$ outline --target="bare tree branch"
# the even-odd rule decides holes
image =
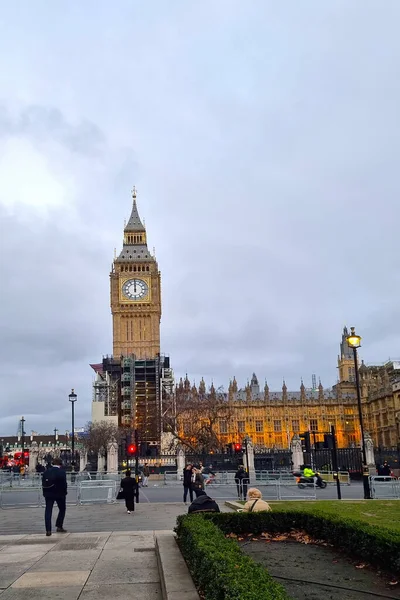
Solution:
[[[171,433],[173,437],[173,445],[177,442],[194,453],[208,453],[212,451],[217,452],[221,451],[223,445],[218,436],[220,421],[224,420],[228,421],[231,415],[231,409],[222,387],[217,390],[212,386],[208,392],[204,390],[199,391],[191,389],[186,385],[186,388],[178,387],[176,391],[175,404],[175,414],[166,414],[164,421],[165,430]]]
[[[107,455],[107,447],[110,442],[115,439],[118,443],[120,441],[122,434],[121,430],[114,424],[106,421],[102,421],[94,423],[89,422],[85,428],[85,434],[80,437],[80,442],[86,451],[105,456]]]

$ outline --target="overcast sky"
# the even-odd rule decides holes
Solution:
[[[289,388],[298,390],[301,376],[309,386],[314,372],[327,388],[336,382],[336,362],[343,325],[354,325],[363,337],[362,357],[371,364],[400,356],[400,187],[399,183],[400,83],[399,1],[309,1],[163,0],[147,2],[120,0],[114,7],[108,0],[20,2],[3,3],[0,18],[0,180],[1,276],[0,349],[2,434],[15,434],[21,414],[26,417],[26,430],[65,430],[70,424],[69,392],[72,386],[78,392],[77,426],[90,419],[92,371],[89,364],[112,352],[109,298],[109,273],[115,247],[120,251],[124,219],[130,216],[132,185],[137,185],[139,210],[146,223],[150,249],[155,245],[163,283],[162,351],[170,355],[175,374],[226,386],[234,375],[243,386],[254,370],[262,383],[266,377],[271,389],[281,389],[283,376]]]

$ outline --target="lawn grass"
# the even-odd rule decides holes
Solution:
[[[324,501],[269,501],[272,511],[299,510],[328,515],[343,516],[351,519],[358,520],[394,531],[400,532],[400,501],[392,500],[376,500],[366,501],[362,500],[358,501],[322,500]]]

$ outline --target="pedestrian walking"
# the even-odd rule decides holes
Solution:
[[[189,492],[190,502],[193,502],[193,498],[192,477],[193,473],[192,472],[192,464],[188,463],[183,471],[183,485],[184,489],[183,498],[184,503],[187,504],[187,496]]]
[[[150,475],[150,467],[149,469],[148,463],[145,463],[143,467],[142,473],[143,473],[142,487],[148,487],[148,479]]]
[[[193,467],[192,472],[192,488],[196,496],[196,498],[204,492],[204,478],[199,468],[195,467]]]
[[[131,478],[131,470],[127,469],[125,474],[126,476],[121,481],[120,486],[124,496],[125,503],[128,515],[135,510],[134,503],[134,499],[137,492],[138,485],[135,478]]]
[[[67,480],[65,471],[62,467],[62,461],[58,458],[54,458],[52,463],[42,475],[42,485],[43,495],[45,499],[45,520],[46,536],[51,536],[52,532],[52,512],[55,501],[59,510],[56,522],[56,531],[59,533],[67,533],[63,526],[66,512]]]
[[[244,465],[240,465],[235,475],[235,482],[237,486],[238,499],[241,500],[246,498],[247,492],[247,487],[249,483],[249,476],[245,469],[244,470]]]

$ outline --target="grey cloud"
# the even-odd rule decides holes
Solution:
[[[56,108],[37,105],[32,105],[24,108],[14,117],[4,106],[0,108],[0,135],[7,136],[21,135],[26,136],[38,142],[51,139],[65,146],[72,152],[87,155],[95,155],[102,151],[106,142],[105,135],[97,125],[86,119],[74,124],[68,121],[60,110]]]

